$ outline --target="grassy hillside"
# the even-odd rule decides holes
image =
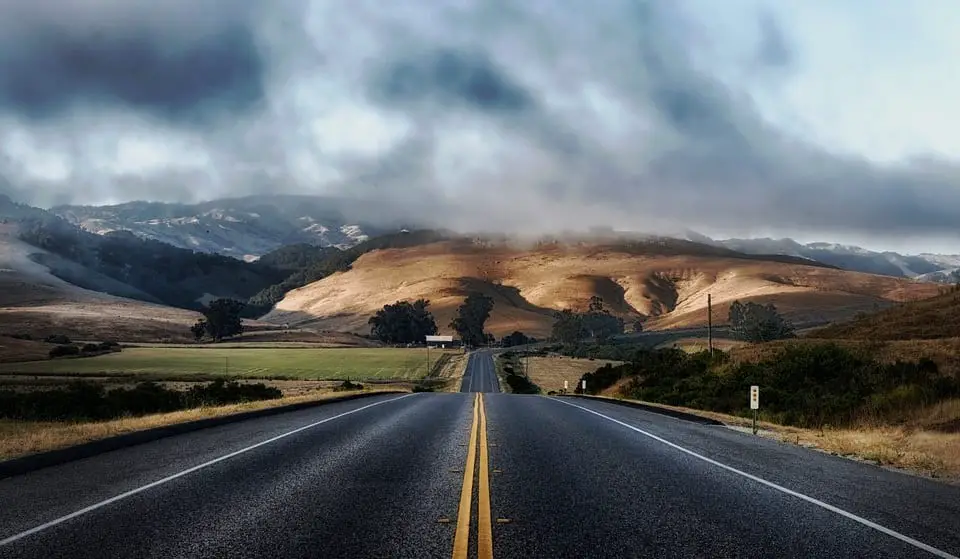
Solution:
[[[916,340],[960,337],[960,292],[955,291],[923,300],[899,304],[879,312],[859,316],[849,321],[828,326],[810,333],[811,337],[827,339],[900,340]]]
[[[545,242],[525,245],[462,239],[367,252],[355,260],[348,271],[334,273],[321,280],[289,292],[263,320],[351,332],[368,332],[367,320],[382,306],[399,300],[428,299],[442,331],[446,330],[456,308],[469,292],[482,292],[496,301],[487,329],[498,337],[517,330],[539,337],[549,334],[555,309],[585,310],[592,296],[601,295],[607,308],[630,324],[635,320],[645,321],[647,329],[706,325],[707,293],[713,296],[715,325],[726,322],[726,307],[734,300],[775,303],[787,317],[806,326],[850,317],[858,312],[886,307],[898,301],[935,296],[938,286],[901,279],[845,271],[823,266],[803,265],[780,259],[747,258],[722,248],[723,257],[710,246],[659,240],[591,243]]]
[[[334,273],[349,270],[355,260],[368,252],[381,249],[411,247],[447,239],[449,235],[434,230],[422,230],[412,232],[389,234],[365,241],[345,250],[334,247],[319,247],[308,244],[298,244],[282,247],[264,255],[257,262],[279,271],[285,275],[284,279],[261,290],[251,297],[249,303],[257,309],[259,315],[265,314],[290,291],[322,279]]]
[[[121,352],[96,357],[0,364],[0,374],[63,375],[83,377],[122,375],[136,379],[153,380],[176,379],[189,380],[194,377],[209,378],[224,376],[230,378],[251,378],[333,380],[419,379],[427,376],[427,355],[424,349],[388,348],[303,348],[173,347],[140,347],[125,349]],[[453,352],[430,351],[431,366],[436,365],[444,356]]]

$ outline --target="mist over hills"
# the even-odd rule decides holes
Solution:
[[[388,203],[378,200],[279,194],[220,199],[194,204],[181,204],[150,202],[132,202],[108,206],[56,206],[49,211],[90,232],[104,234],[116,231],[129,231],[139,237],[159,241],[182,248],[252,260],[280,247],[302,243],[324,247],[349,248],[368,239],[406,227],[412,229],[430,225],[409,223],[389,217],[392,213]],[[960,279],[960,254],[905,254],[889,251],[872,251],[856,246],[827,242],[800,243],[788,238],[743,238],[715,239],[689,229],[661,235],[749,254],[783,255],[822,263],[848,270],[943,283],[953,283]],[[579,231],[571,224],[568,237],[646,238],[650,235],[594,227]]]
[[[92,233],[104,234],[116,231],[130,231],[139,237],[163,242],[181,248],[242,258],[252,259],[282,246],[300,243],[347,248],[387,231],[391,220],[364,221],[364,205],[356,201],[339,198],[291,195],[257,195],[246,197],[215,200],[196,204],[180,204],[138,201],[108,206],[56,206],[50,211]]]

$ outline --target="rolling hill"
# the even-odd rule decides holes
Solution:
[[[55,333],[81,339],[121,339],[127,341],[184,340],[189,336],[189,326],[199,317],[198,313],[140,300],[106,294],[100,291],[110,291],[149,300],[149,296],[130,286],[21,241],[14,236],[15,226],[0,224],[0,334],[28,335],[39,338]],[[92,289],[81,288],[52,274],[48,265],[57,265]]]
[[[811,332],[808,336],[820,339],[852,339],[879,341],[902,340],[925,340],[947,338],[960,338],[960,292],[952,288],[949,292],[927,299],[897,305],[879,312],[858,316],[851,320],[831,325]]]
[[[549,333],[553,311],[566,308],[585,309],[591,296],[600,295],[611,311],[629,321],[644,320],[646,330],[705,325],[707,293],[713,295],[715,324],[725,322],[729,304],[735,299],[774,303],[797,325],[814,325],[851,317],[858,312],[885,308],[898,301],[919,299],[937,295],[938,286],[904,279],[846,271],[787,256],[746,255],[720,247],[662,238],[632,241],[546,242],[525,246],[510,243],[452,240],[411,247],[372,251],[358,258],[349,269],[289,292],[263,320],[278,323],[353,332],[368,332],[367,319],[384,305],[403,299],[428,298],[441,330],[445,332],[456,308],[469,291],[478,291],[493,297],[496,304],[487,329],[498,336],[517,330],[540,337]]]

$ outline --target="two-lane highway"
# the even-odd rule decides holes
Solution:
[[[492,352],[483,350],[472,352],[468,357],[468,364],[463,378],[461,384],[461,392],[481,392],[494,393],[501,392]]]
[[[497,388],[490,354],[472,354],[463,388],[473,393],[381,395],[207,429],[0,480],[0,557],[413,557],[463,558],[720,557],[950,557],[960,555],[960,488],[859,463],[717,427],[702,425],[600,401],[493,393]]]

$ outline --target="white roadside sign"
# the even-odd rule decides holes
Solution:
[[[750,389],[750,410],[759,410],[759,386],[753,385]]]

